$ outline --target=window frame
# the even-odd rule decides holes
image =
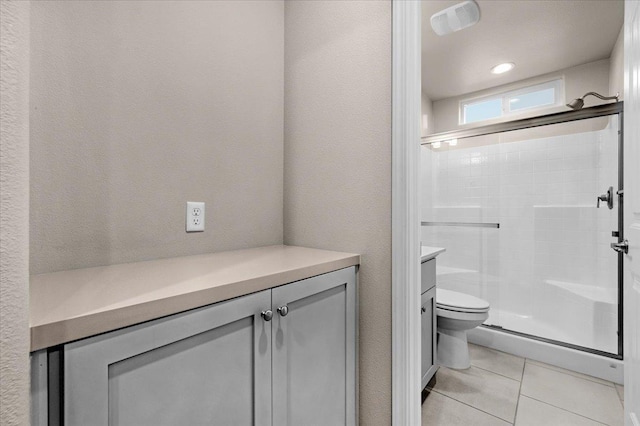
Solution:
[[[458,125],[470,125],[480,123],[498,121],[502,119],[515,116],[524,115],[537,111],[562,106],[564,103],[564,78],[562,76],[542,81],[515,89],[493,93],[477,97],[464,99],[460,101],[458,107],[459,116]],[[501,115],[487,119],[468,122],[466,120],[466,107],[491,100],[501,100]],[[546,89],[554,89],[554,100],[551,104],[538,105],[516,110],[512,110],[510,100],[519,96],[541,91]]]

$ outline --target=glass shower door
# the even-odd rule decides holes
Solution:
[[[423,244],[446,248],[446,252],[438,256],[437,267],[437,287],[469,294],[490,301],[489,323],[499,323],[500,309],[500,202],[499,190],[502,177],[495,166],[499,156],[499,137],[495,135],[448,141],[422,147],[423,224],[421,237]]]
[[[463,139],[423,148],[425,200],[423,217],[433,224],[423,227],[423,243],[448,248],[438,261],[438,285],[442,288],[465,292],[489,300],[491,307],[487,325],[569,346],[610,354],[618,354],[618,254],[609,247],[618,228],[618,115],[613,115]],[[612,208],[604,199],[597,208],[597,198],[612,187]],[[472,226],[493,223],[500,228]]]
[[[501,150],[507,154],[504,160],[509,163],[509,153],[517,153],[518,172],[511,174],[501,171],[505,178],[502,193],[517,194],[519,214],[504,217],[503,240],[514,241],[515,251],[503,246],[503,260],[501,296],[503,311],[500,324],[503,328],[562,343],[611,354],[618,354],[618,294],[617,253],[610,248],[610,243],[618,240],[611,235],[618,230],[618,198],[615,194],[618,188],[618,115],[501,133]],[[597,197],[612,187],[612,204],[597,203]]]

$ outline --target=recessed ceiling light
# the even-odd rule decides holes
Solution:
[[[432,147],[438,149],[436,148],[440,148],[441,144],[441,142],[433,142],[432,145]]]
[[[514,68],[515,64],[511,62],[507,63],[498,64],[491,69],[491,72],[495,74],[501,74],[509,71]]]
[[[448,144],[451,146],[456,146],[458,141],[457,139],[452,139],[448,141]]]

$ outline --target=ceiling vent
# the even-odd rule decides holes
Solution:
[[[431,25],[434,31],[437,35],[441,36],[455,32],[471,26],[477,23],[480,18],[480,11],[478,5],[472,0],[468,0],[450,7],[431,16]]]

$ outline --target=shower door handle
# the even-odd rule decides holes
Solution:
[[[597,208],[601,207],[600,206],[600,201],[606,201],[609,209],[613,209],[613,187],[609,187],[606,193],[601,195],[597,197]]]
[[[625,239],[623,242],[617,243],[611,243],[610,245],[613,250],[617,252],[627,254],[628,252],[629,247],[628,240]]]

